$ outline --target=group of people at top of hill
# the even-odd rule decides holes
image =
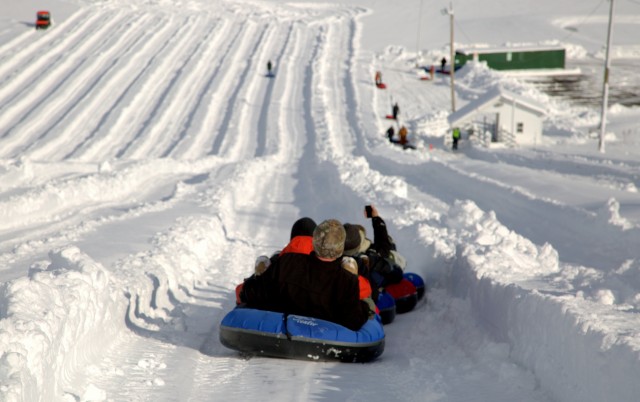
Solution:
[[[409,144],[408,137],[407,139],[408,131],[405,125],[402,125],[398,132],[398,139],[394,138],[395,134],[395,130],[393,126],[390,126],[386,133],[387,136],[390,142],[399,144],[404,146]]]
[[[352,330],[357,330],[369,319],[373,318],[377,311],[375,303],[380,288],[403,279],[403,259],[397,252],[383,220],[375,207],[371,205],[371,217],[374,235],[372,241],[367,237],[365,228],[357,224],[342,223],[335,219],[329,219],[317,224],[310,217],[300,218],[292,227],[290,241],[282,250],[270,257],[262,256],[257,259],[254,274],[236,288],[237,303],[248,307],[313,317],[334,322]]]
[[[392,106],[392,114],[387,116],[387,118],[392,118],[400,126],[398,131],[398,139],[395,139],[395,130],[392,124],[386,132],[386,134],[390,142],[402,145],[403,146],[407,146],[409,143],[407,136],[408,136],[408,131],[405,125],[400,125],[399,118],[399,114],[400,110],[399,106],[396,101]],[[376,71],[375,76],[375,81],[376,85],[382,85],[381,71]]]
[[[408,138],[408,130],[406,126],[400,124],[399,117],[400,110],[399,106],[396,101],[392,106],[392,114],[386,117],[393,119],[399,127],[397,134],[397,138],[395,138],[396,132],[394,126],[392,125],[387,129],[386,134],[387,137],[390,142],[396,144],[403,146],[405,148],[415,148],[410,145]]]

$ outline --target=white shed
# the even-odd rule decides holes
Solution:
[[[528,146],[539,144],[542,136],[542,121],[546,113],[545,108],[540,104],[508,91],[497,88],[470,102],[460,109],[449,115],[448,120],[451,127],[459,127],[463,133],[476,135],[477,139],[487,145],[502,144],[509,146],[515,146],[519,145]]]

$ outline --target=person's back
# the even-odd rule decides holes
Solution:
[[[458,127],[454,128],[452,133],[453,145],[452,144],[453,149],[457,149],[458,144],[460,137],[460,131]]]
[[[280,257],[275,278],[279,285],[280,301],[280,308],[288,313],[315,317],[338,323],[352,329],[358,329],[368,318],[369,312],[368,306],[359,302],[359,284],[357,276],[343,269],[339,259],[329,262],[319,260],[313,252],[311,255],[295,254],[287,254]]]
[[[408,131],[406,127],[404,126],[402,126],[399,132],[399,138],[400,136],[399,143],[403,145],[407,144],[408,140],[407,139]]]
[[[314,252],[309,255],[297,253],[282,254],[262,275],[250,278],[244,283],[241,298],[248,306],[319,318],[334,322],[353,330],[359,329],[369,318],[369,305],[359,300],[359,288],[358,277],[342,268],[340,258],[344,249],[345,233],[341,223],[333,219],[319,224],[313,235]]]
[[[386,224],[378,212],[374,205],[371,205],[372,210],[371,221],[373,227],[374,237],[373,242],[366,237],[366,232],[365,228],[359,225],[348,225],[346,229],[348,233],[344,254],[348,256],[353,256],[360,261],[364,255],[367,261],[366,265],[368,270],[366,274],[370,280],[373,291],[373,295],[374,301],[377,297],[376,288],[386,286],[387,284],[399,282],[403,276],[402,268],[390,263],[389,258],[396,245],[392,242],[387,230]]]
[[[391,126],[387,129],[386,133],[387,137],[390,142],[394,142],[394,138],[393,138],[395,134],[395,131],[393,126]]]

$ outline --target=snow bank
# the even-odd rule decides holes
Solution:
[[[59,220],[63,217],[78,213],[76,208],[97,207],[111,204],[117,201],[128,200],[133,204],[145,194],[141,190],[154,191],[152,176],[159,178],[171,175],[186,175],[197,174],[209,169],[217,163],[215,158],[209,158],[195,163],[166,160],[149,160],[131,164],[121,163],[118,170],[112,170],[108,164],[81,164],[73,176],[55,180],[51,180],[26,191],[16,191],[16,194],[0,201],[0,231],[37,223]],[[13,178],[17,177],[21,180],[30,180],[36,176],[36,172],[51,170],[61,172],[61,165],[36,163],[28,161],[21,161],[17,163],[7,164],[5,169],[0,170],[0,177]],[[77,173],[82,171],[86,174]]]
[[[159,234],[154,241],[154,248],[148,252],[129,258],[117,265],[116,270],[119,274],[120,287],[129,299],[129,303],[126,316],[129,326],[151,330],[158,330],[161,325],[170,325],[179,329],[183,324],[178,304],[189,302],[194,289],[201,280],[206,277],[209,268],[221,255],[227,242],[221,222],[217,217],[207,217],[182,219],[167,233]]]
[[[3,285],[0,295],[0,376],[5,381],[0,388],[0,393],[2,401],[43,401],[54,395],[61,395],[78,370],[101,354],[104,347],[123,329],[124,299],[119,297],[111,283],[109,273],[100,265],[74,247],[65,247],[50,252],[50,261],[47,266],[31,268],[29,276]]]
[[[102,356],[105,348],[112,344],[120,332],[129,329],[157,330],[166,325],[179,329],[183,326],[181,304],[190,301],[199,280],[206,279],[206,272],[228,245],[220,220],[216,217],[180,219],[168,233],[157,234],[152,251],[129,257],[109,272],[73,245],[49,252],[50,261],[41,263],[31,268],[29,277],[5,283],[0,294],[0,376],[8,381],[0,386],[0,399],[4,401],[46,401],[53,395],[59,396],[66,395],[78,400],[77,396],[64,389],[72,383],[76,372]],[[84,388],[88,392],[95,388],[92,384],[74,385],[72,389]],[[242,252],[247,252],[246,247],[236,247]],[[224,300],[229,298],[225,291]]]
[[[580,291],[572,294],[563,289],[548,288],[548,277],[563,276],[569,268],[560,266],[557,252],[549,245],[537,246],[527,239],[509,230],[498,221],[494,213],[481,211],[472,201],[457,201],[443,217],[425,204],[408,201],[406,183],[399,179],[378,174],[363,158],[333,158],[340,165],[341,181],[363,197],[383,206],[394,205],[397,210],[405,210],[390,221],[395,225],[404,226],[401,216],[411,216],[412,224],[417,225],[420,239],[431,256],[426,258],[427,267],[442,267],[443,271],[420,271],[432,285],[438,274],[446,278],[442,281],[455,296],[469,299],[479,322],[499,341],[509,344],[511,358],[533,372],[543,388],[560,401],[606,400],[631,401],[640,393],[640,383],[631,379],[640,377],[640,347],[637,343],[637,320],[630,317],[636,307],[628,305],[617,306],[606,301],[614,297],[604,286],[586,299]],[[611,219],[600,218],[603,224],[625,226],[626,222],[616,221],[616,205],[613,200],[609,205]],[[626,267],[627,280],[637,280],[633,267]],[[635,296],[629,294],[626,300],[632,304]]]
[[[455,262],[451,265],[450,288],[457,296],[469,298],[479,320],[496,339],[509,344],[512,358],[535,373],[542,387],[548,390],[557,400],[568,401],[602,400],[633,401],[640,393],[640,384],[633,378],[640,378],[640,346],[637,341],[637,317],[611,307],[601,291],[600,302],[583,299],[581,292],[575,295],[550,287],[542,281],[560,271],[557,253],[548,245],[539,247],[501,225],[492,213],[485,213],[469,201],[456,203],[446,218],[451,227],[459,228],[454,238],[458,239]]]

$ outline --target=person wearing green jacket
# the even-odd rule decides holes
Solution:
[[[453,142],[452,147],[453,150],[457,150],[458,148],[458,142],[460,138],[460,130],[458,127],[454,127],[456,128],[453,128],[452,137]]]

